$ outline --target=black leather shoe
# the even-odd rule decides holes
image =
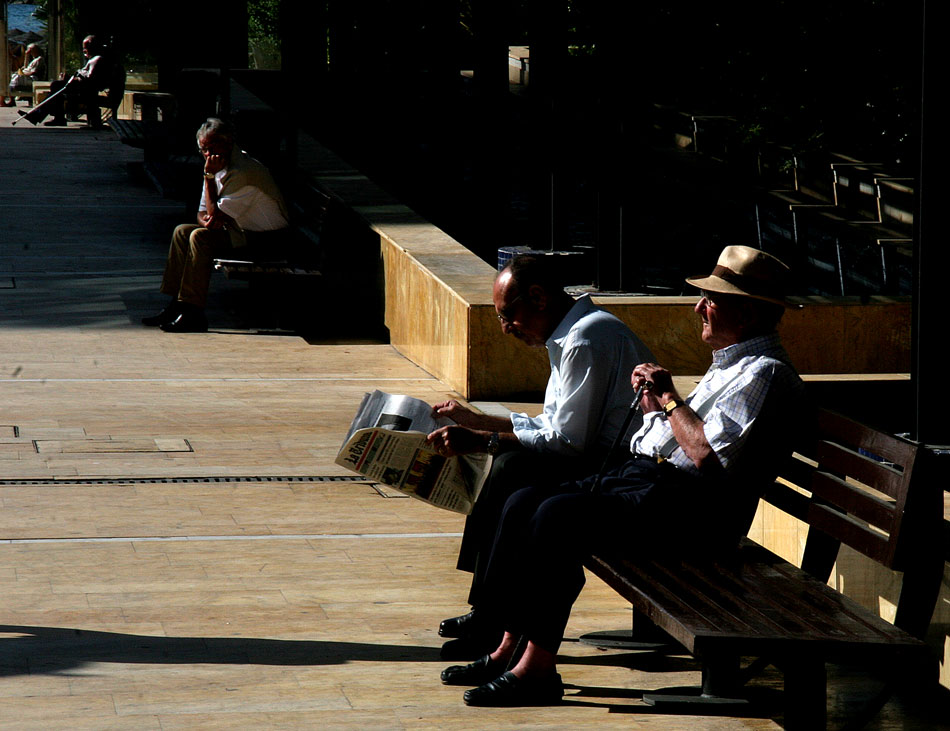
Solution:
[[[443,660],[474,660],[490,653],[497,649],[504,635],[503,631],[498,631],[450,640],[444,643],[440,651],[440,655]]]
[[[477,628],[479,620],[474,609],[468,613],[460,616],[443,620],[440,624],[439,631],[439,636],[450,638],[462,638],[471,635]]]
[[[462,697],[468,706],[497,707],[551,705],[559,703],[563,696],[563,687],[560,675],[556,673],[550,676],[540,679],[519,678],[509,671],[481,686],[467,690]]]
[[[206,332],[208,328],[208,323],[203,313],[199,312],[187,312],[178,315],[173,321],[160,325],[162,331],[173,333],[195,333]]]
[[[497,678],[503,671],[503,663],[492,661],[490,655],[486,655],[481,658],[464,666],[460,665],[451,666],[443,670],[441,674],[442,683],[448,685],[464,685],[479,686]]]
[[[60,117],[55,117],[43,123],[45,127],[46,126],[67,126],[67,119]]]
[[[157,327],[174,321],[182,312],[177,302],[172,302],[157,315],[145,317],[141,320],[142,324],[151,327]]]

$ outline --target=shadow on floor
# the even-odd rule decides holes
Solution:
[[[241,638],[165,637],[82,630],[78,629],[8,625],[0,625],[0,634],[19,635],[0,639],[0,677],[24,674],[54,674],[92,662],[160,664],[242,664],[265,665],[337,665],[355,661],[410,662],[438,661],[439,648],[346,642]]]

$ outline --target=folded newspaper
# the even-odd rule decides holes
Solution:
[[[335,462],[357,473],[438,507],[469,515],[491,465],[491,457],[486,454],[475,454],[444,458],[426,443],[426,435],[435,429],[456,423],[446,417],[432,418],[432,407],[425,402],[408,396],[390,394],[378,390],[365,394]]]

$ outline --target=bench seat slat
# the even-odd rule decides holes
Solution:
[[[697,563],[685,562],[676,566],[670,577],[679,577],[678,593],[688,596],[692,604],[707,617],[713,616],[718,632],[738,632],[760,634],[800,634],[815,630],[800,616],[788,613],[781,603],[775,603],[771,595],[757,595],[757,586],[760,582],[760,577],[742,562],[722,561]]]
[[[824,611],[806,615],[790,610],[791,602],[801,602],[803,586],[792,587],[787,585],[787,578],[774,566],[783,562],[774,554],[755,552],[751,543],[738,553],[738,560],[719,561],[709,567],[699,564],[687,567],[690,572],[702,572],[709,591],[721,597],[728,596],[732,599],[730,629],[739,629],[739,621],[754,627],[759,634],[781,634],[789,638],[804,636],[842,637],[847,633],[842,631],[837,621],[828,621],[827,617],[833,613],[827,605]],[[806,586],[810,592],[824,592],[823,585],[819,583]],[[753,560],[746,556],[751,553],[756,553]],[[756,622],[750,622],[751,617],[761,618]]]
[[[822,582],[751,541],[747,541],[743,546],[749,571],[761,574],[764,580],[759,589],[767,592],[788,611],[800,612],[803,606],[811,613],[807,618],[812,639],[837,643],[854,640],[890,643],[896,638],[908,639],[908,634],[878,617],[869,614],[867,610]],[[770,557],[768,561],[761,557],[766,554]]]
[[[214,268],[225,273],[228,278],[253,275],[282,275],[305,276],[321,276],[321,272],[316,269],[302,268],[285,261],[259,262],[244,260],[232,260],[214,259]]]
[[[660,562],[647,562],[641,570],[636,563],[628,563],[628,569],[639,573],[648,581],[670,587],[681,600],[693,609],[716,631],[720,632],[724,630],[747,633],[784,632],[782,618],[755,611],[750,611],[746,600],[747,590],[740,581],[730,581],[729,571],[723,571],[716,564],[705,564],[698,566],[688,563],[682,563],[670,566]]]
[[[832,652],[838,649],[875,646],[881,651],[915,651],[921,643],[893,625],[872,617],[859,605],[745,538],[739,554],[741,561],[667,565],[649,561],[640,563],[592,558],[588,567],[624,596],[641,612],[698,656],[723,650],[739,653],[806,651]],[[807,615],[800,612],[803,606],[809,609]]]
[[[607,560],[593,555],[586,563],[589,569],[622,596],[632,603],[635,608],[658,626],[666,631],[685,647],[688,651],[693,652],[694,632],[684,630],[686,626],[703,631],[714,631],[715,627],[711,622],[685,603],[680,597],[663,585],[651,584],[646,585],[636,580],[636,573],[628,571],[631,566],[627,561]]]

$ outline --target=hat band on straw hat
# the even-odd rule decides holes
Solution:
[[[776,294],[774,283],[770,282],[757,280],[753,278],[739,274],[730,268],[717,264],[712,272],[711,276],[719,278],[752,296],[761,297],[766,297],[770,299],[782,299],[781,294]]]

